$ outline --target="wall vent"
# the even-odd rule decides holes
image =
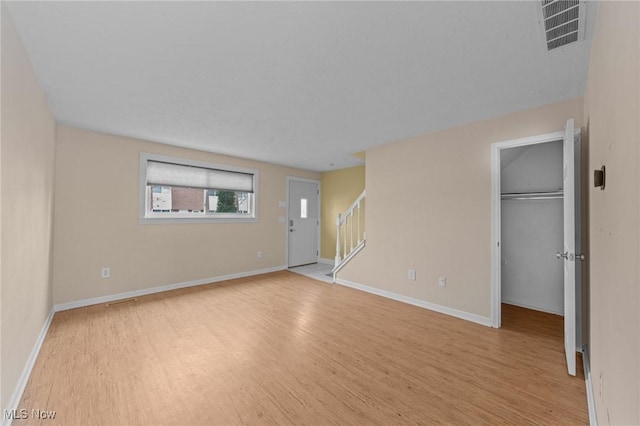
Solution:
[[[579,0],[541,0],[541,13],[545,36],[546,46],[549,51],[576,41],[582,40],[584,36],[585,16],[586,2]]]

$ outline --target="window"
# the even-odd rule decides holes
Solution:
[[[308,218],[307,208],[308,202],[308,200],[304,198],[301,198],[300,213],[300,217],[301,219],[305,219]]]
[[[229,221],[256,221],[256,189],[257,171],[160,156],[142,153],[140,159],[140,223]]]

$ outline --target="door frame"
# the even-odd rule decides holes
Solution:
[[[491,146],[491,183],[492,187],[491,192],[491,326],[494,328],[501,328],[501,305],[502,301],[501,292],[501,249],[500,245],[501,229],[501,175],[500,152],[503,149],[558,141],[562,141],[564,137],[564,131],[558,131],[534,136],[493,143]],[[580,128],[574,130],[574,142],[575,136],[580,134]],[[581,288],[583,283],[579,282],[576,287]],[[576,209],[580,209],[580,205],[577,202]]]
[[[289,238],[290,206],[289,204],[290,200],[290,182],[293,181],[318,184],[317,204],[318,208],[318,224],[317,247],[317,252],[316,261],[319,262],[321,245],[321,199],[320,194],[321,188],[321,184],[320,180],[291,176],[286,176],[286,197],[285,204],[286,202],[285,229],[285,269],[289,269]]]

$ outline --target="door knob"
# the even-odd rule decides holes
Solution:
[[[576,255],[576,259],[580,259],[579,260],[583,261],[585,260],[585,256],[582,252],[582,254]]]
[[[294,232],[296,230],[292,228],[291,227],[290,232]]]
[[[563,253],[557,252],[556,255],[557,258],[560,259],[568,259],[568,253]]]

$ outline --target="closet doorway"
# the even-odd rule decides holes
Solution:
[[[566,131],[492,144],[493,202],[492,301],[492,322],[494,327],[501,327],[503,303],[508,312],[504,319],[511,322],[519,311],[523,316],[536,311],[559,316],[555,322],[563,335],[568,374],[576,375],[576,349],[581,347],[581,280],[580,147],[579,133],[573,130],[573,120],[568,120]]]

